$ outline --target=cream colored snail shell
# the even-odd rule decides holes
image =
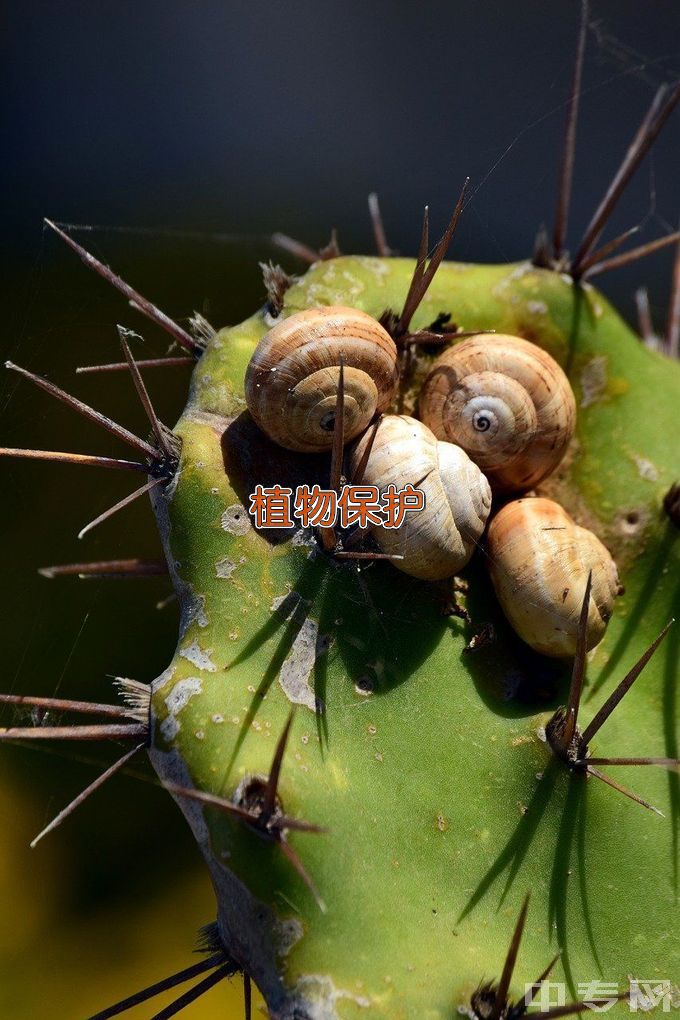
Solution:
[[[410,576],[431,580],[451,577],[466,565],[483,533],[491,507],[491,490],[485,477],[460,447],[438,440],[424,424],[408,416],[388,415],[361,437],[349,453],[350,477],[354,477],[362,464],[368,445],[373,443],[358,484],[376,486],[383,492],[391,483],[400,489],[409,483],[425,493],[425,509],[407,514],[401,527],[395,529],[373,528],[373,536],[383,552],[404,557],[393,564]]]
[[[607,549],[592,532],[577,525],[559,504],[545,498],[526,498],[507,503],[491,521],[487,538],[488,565],[493,585],[504,614],[518,635],[537,652],[554,657],[570,657],[575,654],[578,624],[589,571],[593,572],[587,628],[587,650],[594,648],[603,637],[613,609],[614,599],[621,592],[616,565]]]
[[[425,380],[420,394],[419,415],[439,439],[460,445],[488,477],[495,492],[526,491],[554,470],[563,457],[574,432],[576,412],[575,399],[566,375],[554,359],[539,347],[523,339],[503,334],[474,336],[449,349],[438,358]]]
[[[248,408],[257,425],[278,444],[289,449],[306,452],[324,451],[332,447],[341,356],[344,362],[344,409],[345,441],[349,442],[363,431],[374,417],[389,405],[398,383],[397,350],[391,337],[377,321],[362,311],[344,306],[330,306],[298,312],[279,322],[261,339],[248,366],[245,379],[245,395]]]

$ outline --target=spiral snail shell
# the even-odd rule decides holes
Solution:
[[[439,439],[460,445],[488,477],[494,491],[509,492],[528,490],[553,471],[563,457],[574,431],[576,411],[574,396],[566,375],[550,355],[532,343],[510,335],[497,334],[474,336],[449,349],[438,358],[424,382],[420,397],[419,414]]]
[[[439,441],[424,424],[408,416],[389,415],[382,418],[375,430],[371,429],[350,449],[349,466],[352,477],[363,467],[359,483],[369,486],[376,486],[383,492],[391,483],[400,489],[409,483],[425,493],[425,508],[421,511],[407,514],[401,527],[395,529],[375,528],[372,534],[383,552],[404,557],[393,564],[410,576],[431,580],[450,577],[465,566],[484,530],[491,506],[491,490],[485,477],[462,449],[449,443]]]
[[[507,503],[490,523],[487,539],[488,563],[493,586],[504,613],[517,634],[536,651],[552,657],[568,657],[575,655],[577,630],[588,574],[592,570],[592,583],[587,630],[587,649],[595,647],[604,635],[616,595],[621,593],[616,565],[607,549],[592,532],[577,525],[559,504],[545,498],[526,498]]]
[[[341,357],[344,364],[344,406],[345,440],[349,442],[363,431],[374,417],[388,406],[398,383],[397,350],[391,337],[377,321],[362,311],[344,306],[329,306],[295,313],[274,326],[260,341],[247,368],[245,383],[245,395],[248,408],[257,425],[278,444],[292,450],[311,452],[329,450],[332,445]]]

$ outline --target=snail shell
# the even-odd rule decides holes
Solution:
[[[257,425],[278,444],[289,449],[306,452],[324,451],[332,448],[341,355],[344,361],[344,408],[345,438],[347,443],[362,432],[374,417],[389,405],[398,383],[397,350],[391,337],[376,320],[360,310],[341,306],[330,306],[295,313],[273,327],[260,341],[247,368],[245,383],[245,395],[248,408]]]
[[[487,479],[461,448],[449,443],[439,441],[424,424],[408,416],[384,416],[374,430],[370,429],[351,449],[349,457],[350,476],[355,476],[371,443],[370,452],[358,485],[377,486],[382,492],[392,483],[399,489],[409,484],[425,492],[424,510],[407,514],[401,527],[394,529],[375,527],[373,536],[384,553],[403,556],[403,560],[395,560],[394,565],[411,576],[431,580],[451,577],[468,562],[484,530],[491,506],[491,492]]]
[[[575,399],[566,375],[550,355],[534,344],[513,336],[497,334],[474,336],[449,349],[438,358],[424,382],[420,397],[419,414],[438,438],[460,445],[487,475],[495,491],[510,492],[530,489],[554,470],[563,457],[574,431],[576,414]]]
[[[559,504],[545,498],[526,498],[507,503],[490,523],[487,540],[488,562],[493,586],[504,613],[518,635],[537,652],[554,657],[569,657],[575,655],[578,624],[589,571],[592,571],[592,585],[587,628],[587,650],[595,647],[604,635],[616,595],[621,593],[616,565],[607,549],[592,532],[577,525]]]

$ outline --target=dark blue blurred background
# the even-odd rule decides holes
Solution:
[[[288,256],[275,255],[267,235],[281,229],[318,247],[336,226],[343,251],[371,250],[366,194],[379,191],[390,243],[405,254],[415,253],[423,204],[429,202],[434,232],[447,220],[466,174],[472,177],[473,195],[453,244],[453,258],[501,262],[529,256],[539,223],[552,220],[561,136],[580,8],[578,0],[451,0],[447,2],[320,0],[237,2],[155,0],[6,3],[4,12],[2,321],[2,355],[44,373],[135,429],[146,428],[127,376],[74,377],[76,364],[117,359],[116,321],[142,330],[149,354],[165,351],[168,338],[142,320],[41,226],[42,217],[101,227],[77,237],[171,314],[183,320],[196,307],[218,326],[244,318],[264,297],[257,261],[276,256],[292,271],[303,268]],[[129,777],[117,779],[29,857],[27,840],[95,774],[93,765],[43,753],[3,747],[0,756],[0,1017],[79,1016],[186,962],[196,924],[210,920],[210,892],[191,840],[169,798]],[[2,690],[109,699],[111,672],[149,681],[168,663],[176,637],[176,609],[155,610],[168,589],[163,579],[134,583],[47,582],[35,574],[41,564],[159,552],[149,507],[137,504],[80,543],[73,537],[82,525],[133,487],[129,479],[69,467],[0,462]],[[677,0],[592,0],[570,238],[575,244],[659,84],[680,76],[680,9]],[[122,454],[116,442],[7,372],[0,380],[0,443]],[[616,212],[609,235],[644,221],[643,240],[674,228],[680,211],[680,116],[677,112]],[[647,282],[659,326],[665,316],[672,252],[601,278],[602,287],[632,317],[632,293]],[[179,369],[147,375],[154,400],[170,425],[182,406],[188,377]],[[108,762],[106,751],[86,748],[86,758]]]
[[[378,189],[394,245],[412,251],[423,202],[443,221],[466,174],[478,189],[456,242],[456,255],[471,259],[512,260],[529,252],[538,222],[551,216],[564,102],[570,78],[579,5],[578,0],[462,0],[410,3],[393,0],[297,0],[293,2],[152,2],[36,3],[10,3],[4,22],[10,45],[3,58],[9,104],[4,163],[8,204],[5,254],[35,255],[40,247],[40,217],[101,224],[188,227],[212,231],[265,233],[277,228],[321,242],[334,224],[348,250],[368,244],[364,195]],[[574,236],[583,226],[659,82],[680,74],[680,12],[676,0],[593,0],[573,213]],[[680,140],[677,122],[667,133],[624,202],[619,222],[627,226],[642,219],[650,206],[650,173],[656,180],[657,214],[674,222],[678,212],[677,174]]]

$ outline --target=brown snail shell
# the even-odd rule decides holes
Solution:
[[[578,624],[589,571],[593,572],[587,631],[587,650],[594,648],[603,637],[613,609],[614,599],[621,592],[616,565],[607,549],[592,532],[577,525],[559,504],[545,498],[526,498],[507,503],[491,521],[487,538],[488,566],[494,588],[504,613],[517,634],[536,651],[552,657],[569,657],[575,655]]]
[[[487,475],[495,492],[510,492],[530,489],[555,469],[564,455],[574,432],[576,414],[575,399],[566,375],[554,359],[539,347],[523,339],[503,334],[474,336],[447,350],[438,358],[425,380],[420,394],[419,415],[439,439],[459,444]]]
[[[460,447],[438,440],[424,424],[408,416],[389,415],[382,418],[375,429],[371,428],[350,450],[349,461],[350,477],[354,477],[362,464],[368,447],[373,443],[358,484],[378,487],[382,492],[392,483],[399,489],[409,484],[425,492],[424,510],[407,514],[401,527],[395,529],[373,528],[373,536],[383,552],[404,557],[393,564],[409,575],[428,580],[442,579],[452,576],[466,565],[483,533],[491,507],[491,491],[485,476]]]
[[[397,349],[387,331],[373,318],[359,310],[341,306],[329,306],[296,313],[276,324],[260,341],[247,368],[245,383],[245,395],[248,408],[257,425],[278,444],[289,449],[306,452],[324,451],[332,447],[341,356],[344,363],[344,406],[345,440],[349,442],[363,431],[374,417],[389,405],[398,383]]]

